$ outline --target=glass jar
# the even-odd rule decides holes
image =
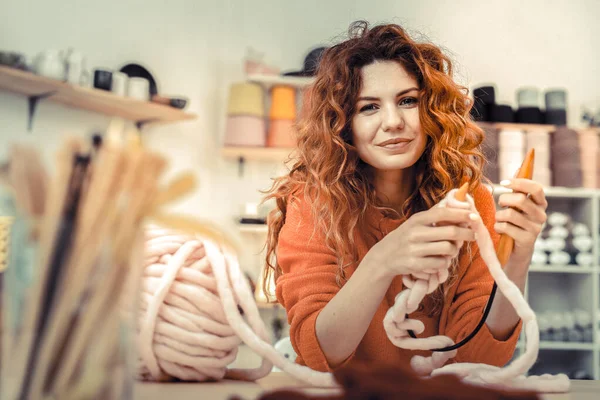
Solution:
[[[129,249],[129,258],[120,265],[115,261],[112,239],[88,247],[95,256],[88,258],[89,272],[83,276],[78,275],[79,267],[84,264],[82,254],[74,255],[74,240],[60,241],[60,232],[69,232],[71,226],[64,220],[59,225],[54,246],[46,246],[40,224],[17,214],[10,225],[8,245],[8,261],[2,284],[2,316],[4,329],[2,337],[0,373],[0,398],[8,400],[50,398],[128,400],[133,398],[133,391],[136,356],[135,352],[136,314],[140,280],[137,271],[141,271],[141,239]],[[46,268],[41,268],[45,248],[54,248],[48,254]]]

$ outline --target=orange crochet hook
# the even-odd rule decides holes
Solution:
[[[508,260],[511,254],[514,247],[514,239],[506,234],[502,234],[500,238],[498,247],[497,252],[497,256],[499,261],[502,266],[504,266]],[[534,150],[532,147],[528,152],[517,174],[516,178],[532,179],[533,174],[534,160]]]
[[[455,194],[455,199],[459,201],[465,202],[466,200],[466,195],[468,191],[469,185],[468,181],[467,183],[466,181],[459,189]]]

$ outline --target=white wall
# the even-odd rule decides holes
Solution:
[[[353,19],[404,23],[409,30],[422,32],[431,40],[448,48],[459,65],[459,80],[468,86],[491,81],[497,85],[499,101],[514,104],[515,89],[520,86],[563,87],[569,90],[570,125],[578,124],[582,105],[591,108],[600,107],[600,24],[600,2],[594,0],[550,1],[541,0],[484,2],[476,0],[368,1],[336,0],[332,1],[234,0],[215,1],[181,0],[106,0],[102,1],[62,0],[0,0],[0,49],[19,51],[31,56],[48,48],[63,49],[73,47],[87,54],[89,66],[117,68],[128,62],[139,62],[149,67],[158,78],[160,92],[188,96],[191,102],[189,111],[199,114],[196,121],[146,129],[147,143],[165,152],[171,159],[170,176],[178,171],[191,170],[198,174],[201,186],[197,193],[177,206],[177,210],[206,217],[228,219],[239,210],[239,204],[260,199],[256,189],[269,187],[269,177],[278,171],[277,166],[248,164],[243,180],[237,176],[237,166],[218,157],[224,121],[224,111],[228,84],[243,78],[242,61],[247,45],[265,52],[269,61],[285,70],[298,69],[308,48],[321,44],[327,44],[342,36]],[[66,109],[51,103],[40,104],[33,132],[26,132],[26,98],[0,92],[0,159],[5,155],[8,144],[15,140],[33,140],[45,148],[49,158],[64,133],[85,134],[106,128],[109,119],[91,113]]]

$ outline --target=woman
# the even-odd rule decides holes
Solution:
[[[434,45],[414,42],[399,25],[385,25],[369,28],[365,21],[352,24],[349,39],[325,51],[311,93],[308,109],[298,128],[298,158],[289,174],[277,179],[267,198],[276,198],[277,208],[270,216],[266,275],[276,273],[277,299],[287,310],[292,343],[298,355],[297,362],[325,372],[356,361],[407,363],[416,352],[395,347],[388,339],[383,328],[383,317],[402,288],[402,276],[434,268],[449,268],[451,277],[424,301],[411,318],[422,320],[426,329],[417,336],[449,335],[456,343],[472,332],[480,319],[494,282],[479,255],[467,210],[433,207],[451,190],[467,179],[479,213],[495,242],[503,232],[515,239],[515,248],[504,269],[509,278],[523,291],[536,237],[546,219],[546,200],[541,186],[531,180],[514,179],[505,185],[514,191],[499,197],[499,205],[506,208],[496,212],[493,196],[482,183],[483,156],[479,149],[484,133],[469,117],[470,105],[466,90],[453,82],[451,61]],[[500,366],[511,360],[522,324],[506,298],[498,292],[483,329],[459,351],[454,361],[485,363]]]

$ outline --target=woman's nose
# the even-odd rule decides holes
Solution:
[[[386,110],[383,114],[382,129],[385,131],[392,131],[402,129],[404,125],[404,120],[402,116],[401,111],[396,108],[392,110]]]

